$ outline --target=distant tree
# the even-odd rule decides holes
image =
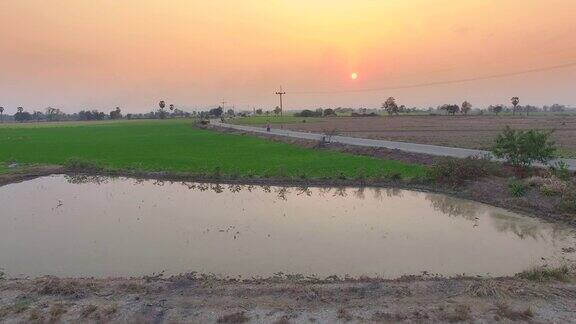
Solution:
[[[3,117],[4,107],[0,107],[0,123],[3,123]]]
[[[518,97],[512,97],[511,100],[511,102],[513,106],[513,115],[515,115],[516,111],[520,101]]]
[[[55,109],[51,107],[49,107],[45,109],[47,119],[49,120],[47,121],[52,121],[54,119]]]
[[[25,110],[21,107],[19,107],[17,108],[17,112],[14,116],[14,120],[15,120],[21,123],[25,121],[28,121],[32,119],[32,115],[30,113],[23,111]]]
[[[235,113],[233,109],[228,109],[227,114],[229,116],[234,116],[235,114]]]
[[[50,107],[46,109],[47,116],[50,121],[58,120],[65,115],[60,109],[54,108],[50,108]],[[50,113],[48,116],[48,112]]]
[[[223,113],[223,108],[219,106],[219,107],[212,109],[209,111],[209,115],[212,116],[217,117],[221,117]]]
[[[283,112],[282,111],[280,107],[278,106],[276,106],[274,110],[274,114],[278,116],[279,115]]]
[[[495,106],[491,106],[489,107],[489,111],[493,112],[497,115],[501,112],[503,111],[504,107],[501,105],[497,105]]]
[[[170,104],[169,107],[170,111],[174,111],[175,107],[174,104]]]
[[[537,112],[539,109],[539,107],[531,105],[526,105],[523,107],[524,109],[527,113],[528,115],[528,112]]]
[[[327,117],[332,116],[336,116],[336,111],[335,113],[334,109],[328,108],[323,111],[323,115]]]
[[[110,119],[114,120],[122,118],[121,109],[118,107],[115,108],[117,109],[110,111],[109,115]]]
[[[460,112],[460,108],[458,105],[454,104],[447,104],[440,106],[439,109],[447,111],[448,114],[455,115],[459,110]]]
[[[263,114],[263,110],[261,109],[256,109],[256,111],[255,111],[257,115],[262,115]]]
[[[34,111],[32,115],[37,122],[39,122],[42,115],[43,114],[39,111]]]
[[[318,111],[320,110],[313,111],[307,109],[295,114],[296,117],[321,117],[323,112],[322,110]]]
[[[382,104],[382,108],[390,115],[396,114],[397,116],[399,113],[399,108],[395,101],[395,98],[391,97],[390,97]]]
[[[78,113],[78,119],[81,120],[85,121],[100,120],[104,120],[106,115],[104,112],[100,112],[96,110],[83,110]]]
[[[472,107],[472,106],[468,101],[464,101],[461,106],[461,112],[466,115],[471,111]]]
[[[550,140],[551,132],[544,132],[532,129],[527,131],[519,130],[514,130],[507,126],[503,133],[498,135],[494,146],[491,151],[496,157],[505,159],[514,166],[523,168],[531,166],[535,162],[547,163],[556,157],[556,147],[554,142]]]
[[[553,105],[549,107],[549,111],[552,112],[562,112],[566,110],[566,106],[564,105],[557,104],[553,104]]]

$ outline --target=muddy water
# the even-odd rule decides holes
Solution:
[[[535,265],[552,264],[574,259],[574,253],[564,253],[575,246],[575,233],[570,229],[481,204],[440,195],[401,190],[342,188],[291,188],[158,182],[119,178],[73,178],[65,176],[50,176],[26,182],[0,187],[0,267],[9,276],[32,276],[51,275],[79,277],[135,276],[163,272],[174,274],[194,271],[241,278],[267,277],[277,273],[329,276],[375,276],[394,278],[402,275],[428,273],[446,275],[510,275]]]

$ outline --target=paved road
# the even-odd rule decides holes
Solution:
[[[333,136],[331,142],[358,146],[377,147],[391,149],[396,149],[407,152],[449,157],[464,158],[472,156],[492,156],[490,152],[481,150],[448,147],[422,144],[400,142],[381,140],[370,139],[342,136]],[[211,120],[212,125],[238,130],[259,133],[288,137],[320,141],[326,135],[315,133],[293,131],[273,128],[268,133],[265,128],[249,126],[237,125],[223,123],[218,120]],[[571,171],[576,171],[576,159],[560,159],[566,163]]]

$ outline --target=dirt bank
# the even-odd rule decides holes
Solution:
[[[32,166],[18,167],[11,170],[8,173],[0,174],[0,186],[6,185],[11,183],[15,183],[53,174],[63,173],[66,171],[64,167],[58,166],[42,165],[44,166]]]
[[[576,293],[576,284],[560,282],[537,283],[515,278],[485,279],[464,278],[460,279],[434,279],[410,278],[391,281],[370,280],[343,282],[294,282],[287,280],[267,280],[243,282],[198,278],[192,275],[183,275],[170,278],[118,279],[61,279],[49,277],[37,279],[0,280],[0,320],[5,323],[38,322],[100,322],[159,323],[163,322],[224,323],[262,322],[266,323],[343,322],[448,322],[471,321],[489,322],[518,320],[530,322],[569,322],[574,320]]]

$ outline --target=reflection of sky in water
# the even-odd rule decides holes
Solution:
[[[0,188],[0,265],[9,275],[118,276],[140,275],[163,271],[178,273],[194,271],[244,277],[269,276],[277,272],[324,276],[335,275],[397,277],[404,274],[418,274],[424,271],[446,275],[466,274],[473,275],[508,275],[542,264],[556,264],[564,258],[574,258],[574,254],[562,254],[561,249],[575,246],[574,233],[571,229],[482,204],[442,195],[386,188],[320,188],[162,182],[155,180],[137,180],[120,178],[51,176]]]

